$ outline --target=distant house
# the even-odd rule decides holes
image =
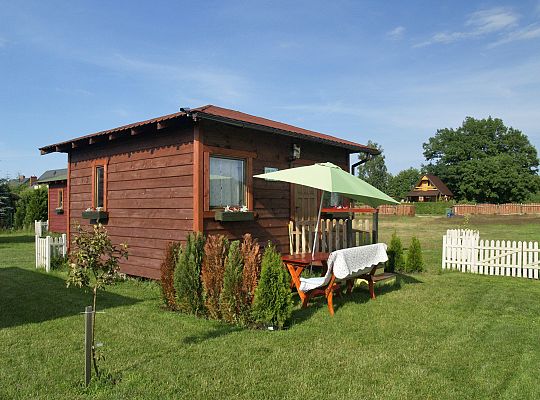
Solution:
[[[348,171],[350,154],[360,153],[378,155],[379,151],[361,144],[271,120],[216,106],[210,105],[192,109],[185,108],[180,112],[95,133],[40,148],[41,153],[63,152],[68,154],[67,221],[68,237],[75,222],[95,223],[98,219],[106,225],[113,243],[128,243],[129,259],[121,263],[121,270],[128,274],[158,279],[165,249],[170,241],[184,241],[189,232],[196,231],[208,234],[222,234],[231,239],[240,239],[244,233],[251,233],[263,245],[271,239],[282,252],[289,249],[289,219],[316,218],[318,207],[317,190],[309,188],[260,179],[253,179],[253,175],[268,171],[312,164],[318,162],[331,162]],[[226,206],[243,208],[247,213],[226,214]]]
[[[37,177],[36,176],[26,177],[23,175],[19,175],[16,179],[12,179],[8,181],[8,185],[11,187],[21,186],[25,186],[30,187],[34,185],[37,179]]]
[[[67,199],[67,169],[63,169],[49,170],[45,172],[35,181],[35,185],[43,186],[44,185],[48,186],[48,213],[49,229],[51,232],[62,233],[67,233],[67,210],[69,206],[68,202],[64,201]]]
[[[435,175],[425,174],[419,180],[415,187],[407,195],[407,200],[413,202],[423,202],[446,201],[453,199],[453,194],[443,182]]]

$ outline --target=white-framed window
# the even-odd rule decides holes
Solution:
[[[209,205],[210,209],[222,208],[226,206],[241,206],[246,205],[246,160],[238,158],[231,158],[223,156],[211,155],[209,159]]]

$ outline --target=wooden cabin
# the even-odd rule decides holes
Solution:
[[[407,201],[414,202],[423,202],[446,201],[453,199],[453,194],[443,182],[441,179],[434,175],[428,174],[424,174],[419,180],[415,186],[407,195]]]
[[[41,153],[63,152],[68,154],[67,203],[68,231],[73,232],[73,225],[77,222],[84,224],[95,222],[97,218],[105,224],[113,242],[129,244],[129,259],[121,264],[121,270],[127,274],[158,279],[167,242],[184,240],[190,231],[227,235],[231,239],[237,239],[249,232],[263,244],[271,240],[283,251],[289,251],[288,223],[291,218],[314,217],[317,210],[317,191],[313,189],[254,178],[253,174],[328,161],[349,170],[349,155],[355,153],[378,154],[377,150],[350,141],[212,105],[192,109],[183,109],[176,113],[88,135],[41,148]],[[239,221],[221,221],[225,206],[246,206],[249,212]]]
[[[58,169],[54,170],[49,170],[45,172],[35,181],[35,185],[44,185],[48,186],[48,211],[49,231],[57,233],[67,233],[68,226],[68,220],[67,218],[69,203],[65,201],[67,198],[67,169]]]

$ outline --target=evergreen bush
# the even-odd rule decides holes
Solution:
[[[223,285],[223,278],[225,266],[225,259],[227,254],[228,244],[228,240],[222,235],[211,235],[207,238],[204,250],[205,255],[202,270],[202,281],[205,305],[209,317],[215,319],[219,319],[221,314],[219,304],[220,296]]]
[[[204,236],[200,233],[190,233],[187,237],[185,246],[179,251],[174,275],[174,287],[176,294],[176,304],[179,310],[192,314],[199,315],[204,312],[204,307],[202,291],[201,276],[202,259],[203,259],[205,241]]]
[[[262,260],[262,266],[260,279],[255,292],[253,307],[253,317],[255,321],[260,323],[279,327],[283,327],[290,318],[292,313],[292,296],[290,288],[288,275],[283,266],[280,253],[276,251],[275,247],[270,242],[266,248]]]
[[[391,238],[390,244],[387,251],[388,255],[388,261],[385,269],[389,272],[402,271],[405,269],[405,261],[403,251],[402,243],[400,239],[394,231]]]
[[[244,266],[243,273],[242,286],[243,300],[245,309],[250,309],[253,302],[255,290],[259,280],[261,269],[261,255],[260,246],[257,239],[253,239],[249,233],[244,235],[241,249]]]
[[[233,241],[229,248],[228,255],[225,262],[225,268],[223,278],[223,287],[220,296],[220,309],[222,318],[227,322],[232,323],[238,323],[241,321],[242,311],[242,288],[243,266],[242,254],[241,254],[239,241]]]
[[[162,299],[166,307],[172,310],[176,309],[176,295],[174,285],[174,273],[177,261],[177,257],[181,246],[179,242],[172,242],[168,244],[166,251],[165,258],[160,267],[161,275],[161,289]]]
[[[423,263],[421,247],[420,243],[416,236],[413,236],[411,240],[411,244],[408,250],[407,256],[406,267],[406,272],[421,272],[423,269]]]

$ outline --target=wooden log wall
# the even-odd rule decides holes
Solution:
[[[157,279],[160,277],[160,267],[167,244],[171,241],[183,241],[193,226],[193,199],[192,195],[193,177],[192,165],[193,155],[193,130],[191,126],[185,126],[138,134],[121,140],[74,150],[71,154],[70,173],[70,215],[72,226],[77,221],[87,226],[90,221],[81,219],[81,212],[92,205],[92,162],[97,159],[107,159],[106,206],[109,216],[106,228],[115,244],[127,243],[129,247],[129,259],[121,264],[121,271],[128,274]]]
[[[347,150],[332,146],[295,139],[245,128],[238,128],[210,122],[204,121],[203,129],[205,145],[217,147],[255,152],[258,156],[253,159],[253,174],[264,173],[264,167],[272,167],[280,169],[329,161],[348,170],[349,160],[349,154]],[[244,233],[250,233],[264,246],[268,240],[275,243],[279,251],[289,253],[289,239],[288,226],[291,213],[291,192],[289,183],[266,181],[262,179],[253,178],[253,190],[254,210],[257,216],[256,220],[243,222],[218,222],[209,217],[204,219],[204,234],[223,234],[232,239],[240,239]],[[301,158],[291,163],[289,159],[293,143],[299,144],[301,148]]]
[[[67,233],[67,218],[69,205],[68,200],[67,183],[64,181],[60,183],[53,182],[49,184],[48,193],[48,211],[49,231],[57,233]],[[57,214],[56,209],[58,206],[59,196],[61,195],[61,191],[63,191],[64,201],[63,207],[64,213],[62,214]]]

